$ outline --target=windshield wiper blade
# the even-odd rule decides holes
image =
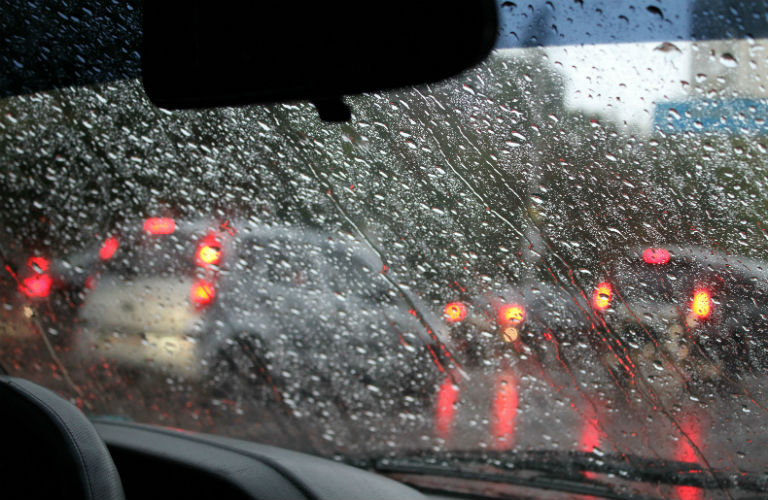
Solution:
[[[617,491],[612,485],[589,478],[583,475],[563,475],[537,471],[534,475],[521,475],[520,472],[531,472],[525,469],[495,471],[487,470],[474,470],[444,465],[430,464],[405,463],[397,461],[381,463],[373,468],[378,472],[385,474],[396,474],[398,480],[420,487],[424,487],[419,478],[433,476],[510,485],[530,488],[552,490],[576,494],[616,500],[660,500],[655,497],[625,494]]]
[[[440,475],[455,475],[462,474],[481,480],[531,485],[533,481],[540,487],[554,479],[555,483],[566,481],[562,488],[552,488],[567,491],[564,487],[583,486],[606,498],[628,498],[613,491],[610,486],[590,478],[584,473],[610,474],[626,481],[652,482],[680,486],[690,486],[706,489],[736,489],[764,493],[768,492],[768,474],[745,474],[709,469],[695,463],[641,457],[627,454],[600,454],[589,452],[547,450],[519,452],[478,450],[479,451],[419,452],[394,457],[381,457],[368,465],[383,473],[416,473]],[[540,472],[539,476],[522,477],[520,472]],[[594,488],[607,491],[599,493]]]

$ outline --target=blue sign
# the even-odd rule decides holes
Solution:
[[[713,40],[751,37],[756,38],[768,36],[767,9],[761,2],[736,2],[729,0],[648,0],[644,2],[632,2],[613,0],[497,0],[499,27],[496,49],[546,46],[640,42],[672,42],[690,40]]]
[[[767,100],[745,99],[733,99],[724,101],[708,100],[673,102],[657,104],[654,115],[654,127],[658,130],[665,133],[696,132],[700,133],[707,132],[736,133],[741,134],[747,132],[768,133],[768,124],[766,120],[768,116],[768,104]]]

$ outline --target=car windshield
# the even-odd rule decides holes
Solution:
[[[541,456],[640,457],[657,470],[650,494],[680,498],[726,497],[744,485],[737,478],[763,476],[768,462],[768,300],[767,39],[683,40],[543,44],[570,29],[566,14],[551,22],[553,4],[499,2],[500,11],[538,19],[531,33],[505,32],[489,59],[447,82],[345,98],[354,113],[349,123],[324,123],[308,102],[172,112],[151,105],[137,77],[9,95],[0,99],[1,278],[0,362],[8,373],[29,378],[60,392],[88,414],[244,438],[346,460],[407,460],[409,464],[447,465],[438,458],[466,452],[486,466],[486,478],[526,453],[554,453]],[[663,23],[687,13],[639,4],[610,22],[638,30],[633,14]],[[621,494],[647,493],[635,479],[608,469],[603,480]],[[688,464],[685,478],[659,467],[661,463]],[[139,29],[134,11],[121,21],[127,31]]]

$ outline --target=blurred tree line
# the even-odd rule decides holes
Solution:
[[[565,82],[541,49],[499,53],[451,82],[348,99],[355,118],[348,124],[322,124],[308,103],[176,112],[154,109],[135,80],[8,98],[0,101],[1,204],[3,240],[31,247],[47,247],[60,256],[92,245],[93,240],[158,212],[191,219],[205,217],[310,226],[367,240],[383,256],[387,271],[404,285],[436,298],[517,282],[524,278],[556,280],[582,289],[592,285],[610,261],[634,245],[695,244],[759,257],[765,256],[765,137],[656,132],[649,136],[615,124],[606,116],[589,115],[565,106]]]

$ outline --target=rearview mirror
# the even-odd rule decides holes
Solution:
[[[324,2],[240,2],[195,0],[151,2],[144,3],[142,70],[144,87],[151,100],[158,106],[172,109],[307,100],[319,103],[322,116],[324,103],[340,103],[340,96],[433,82],[452,76],[480,62],[493,48],[497,33],[497,12],[494,0],[446,0],[439,2],[418,2],[413,0]],[[324,111],[334,112],[332,105]]]

